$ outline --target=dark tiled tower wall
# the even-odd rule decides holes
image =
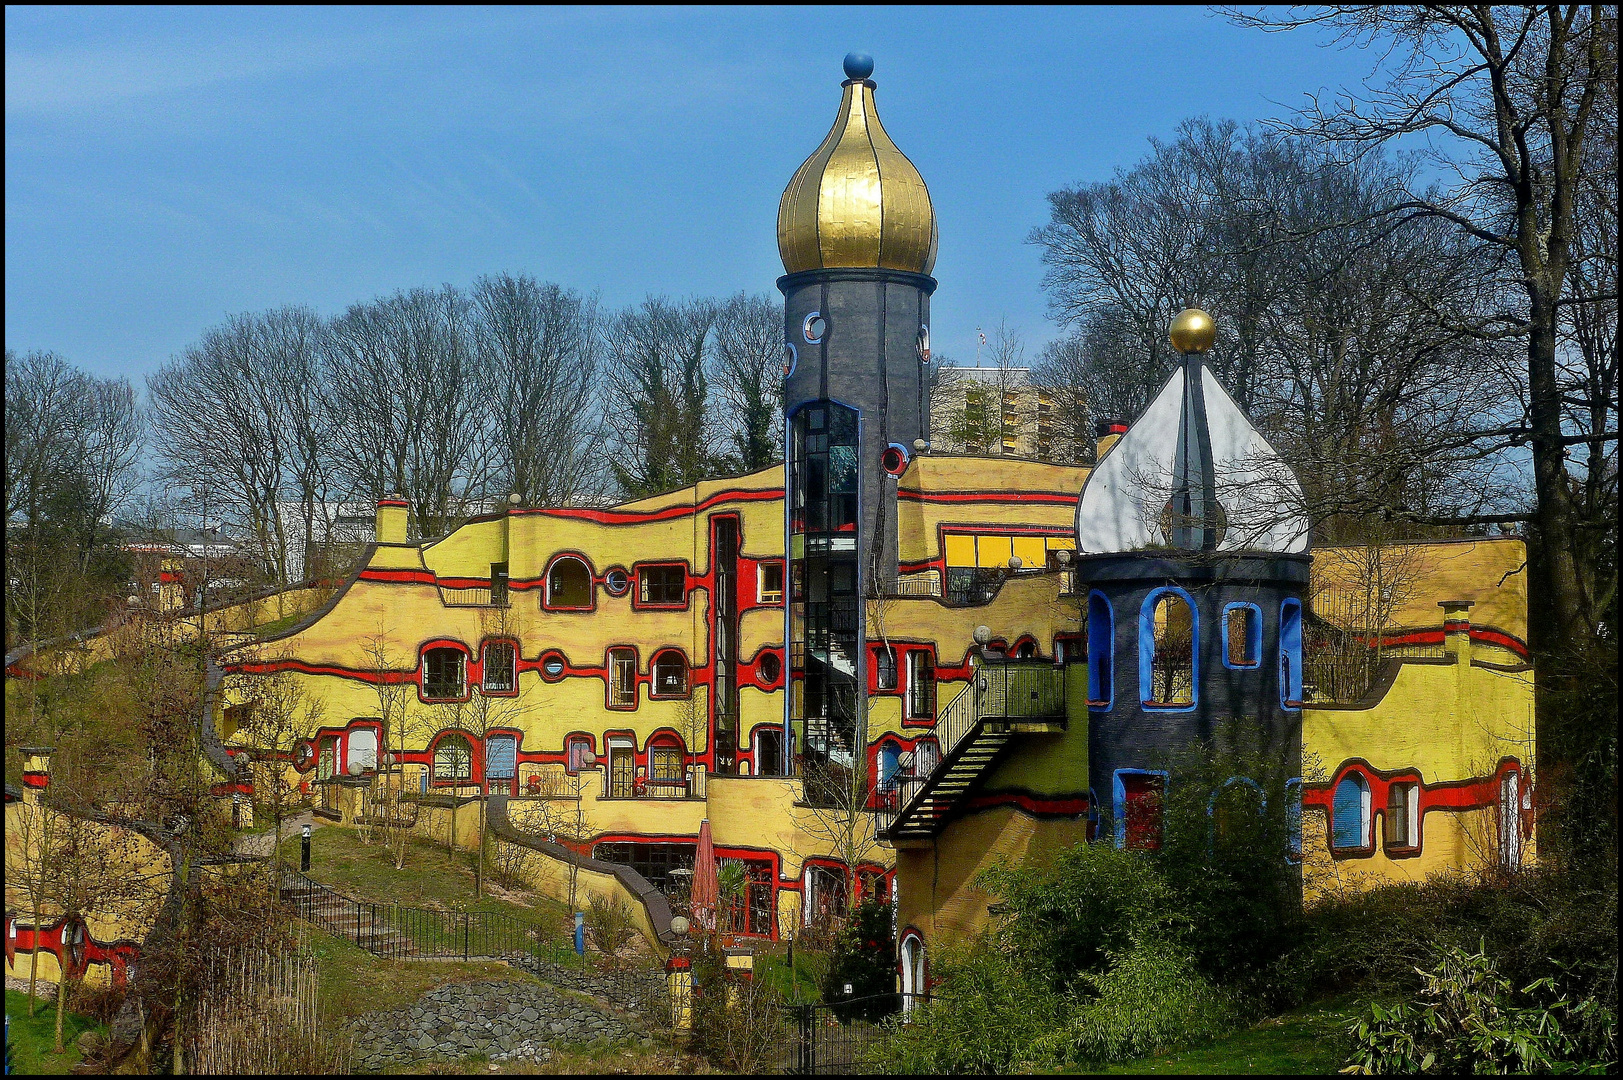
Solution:
[[[804,403],[829,399],[860,411],[860,551],[864,553],[863,578],[877,570],[882,584],[894,583],[897,574],[896,483],[882,470],[881,455],[888,444],[900,444],[910,456],[915,439],[929,439],[929,399],[919,352],[920,328],[928,325],[930,297],[937,285],[933,277],[883,269],[833,269],[807,271],[779,278],[778,285],[785,297],[785,340],[797,350],[796,366],[785,382],[785,415],[790,415]],[[813,312],[820,313],[828,325],[820,343],[807,343],[803,331],[805,320]],[[878,567],[867,562],[876,533],[880,539]]]
[[[1161,769],[1167,756],[1198,738],[1207,738],[1230,717],[1252,717],[1266,730],[1294,776],[1301,773],[1301,710],[1284,708],[1280,692],[1280,649],[1281,609],[1285,599],[1303,600],[1309,579],[1310,556],[1273,554],[1180,557],[1170,551],[1081,556],[1077,568],[1087,594],[1097,590],[1110,602],[1114,623],[1111,707],[1089,709],[1089,780],[1103,809],[1110,809],[1116,769]],[[1179,587],[1193,599],[1197,622],[1198,689],[1194,708],[1183,711],[1144,708],[1140,684],[1140,619],[1145,601],[1156,588]],[[1222,624],[1226,604],[1253,603],[1262,611],[1260,663],[1254,668],[1234,669],[1225,665]],[[1095,659],[1096,642],[1088,641],[1090,663]]]

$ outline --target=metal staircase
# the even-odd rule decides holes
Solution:
[[[879,839],[901,848],[927,842],[942,830],[950,814],[982,780],[1013,739],[1020,735],[1064,732],[1066,723],[1063,670],[1047,663],[1029,664],[1011,662],[981,666],[973,679],[940,711],[934,731],[942,754],[938,763],[925,774],[918,774],[910,761],[898,778],[897,812],[880,822]]]

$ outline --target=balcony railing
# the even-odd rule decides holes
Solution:
[[[509,603],[505,590],[500,590],[494,596],[491,587],[452,588],[440,586],[439,591],[443,605],[447,607],[507,607]]]

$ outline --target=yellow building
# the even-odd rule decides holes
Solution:
[[[1411,546],[1404,595],[1380,593],[1373,618],[1341,620],[1342,639],[1367,645],[1375,674],[1356,701],[1324,701],[1319,608],[1340,613],[1367,582],[1368,551],[1309,551],[1307,525],[1288,510],[1296,481],[1203,365],[1211,319],[1191,311],[1173,334],[1186,362],[1136,423],[1101,440],[1093,469],[1002,454],[952,456],[930,447],[929,312],[937,232],[927,187],[878,122],[869,60],[849,57],[834,127],[784,190],[777,227],[784,264],[786,465],[604,508],[510,507],[434,539],[408,540],[408,506],[390,497],[377,502],[376,542],[335,598],[288,631],[226,653],[214,724],[228,751],[292,772],[306,795],[332,814],[364,813],[353,793],[379,782],[486,799],[507,843],[525,835],[545,854],[536,883],[557,889],[564,862],[585,869],[595,889],[628,888],[642,903],[644,928],[658,937],[706,821],[719,856],[743,864],[746,886],[732,920],[741,937],[779,938],[835,917],[849,897],[888,896],[896,906],[903,989],[922,990],[927,943],[971,930],[987,916],[973,877],[991,860],[1089,839],[1156,848],[1157,755],[1229,716],[1257,717],[1301,774],[1302,856],[1352,885],[1522,858],[1529,833],[1532,675],[1525,661],[1526,602],[1517,539]],[[322,718],[287,747],[267,745],[251,711],[256,678],[292,684]]]

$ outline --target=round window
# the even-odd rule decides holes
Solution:
[[[770,685],[777,683],[782,671],[782,662],[776,654],[768,652],[762,655],[757,662],[758,676],[761,682]]]
[[[623,568],[615,567],[607,571],[604,576],[604,587],[614,597],[624,596],[629,589],[630,583],[629,575]]]
[[[783,372],[785,377],[791,376],[795,370],[798,357],[798,353],[793,343],[785,343],[783,350]]]
[[[805,318],[803,325],[803,333],[807,342],[815,344],[821,342],[826,334],[827,322],[818,312],[813,312]]]
[[[556,681],[563,676],[565,669],[563,658],[554,652],[544,658],[541,665],[542,677],[548,681]]]
[[[891,445],[883,451],[881,459],[882,468],[891,476],[900,476],[906,469],[908,462],[905,452],[899,446]]]

